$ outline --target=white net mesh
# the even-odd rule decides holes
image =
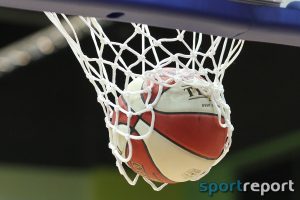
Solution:
[[[225,71],[233,62],[239,54],[243,46],[244,41],[225,38],[217,36],[207,36],[200,33],[177,30],[163,30],[158,31],[143,24],[128,24],[129,28],[126,33],[120,33],[120,39],[113,40],[103,29],[100,21],[95,18],[87,17],[79,17],[82,21],[90,30],[90,34],[95,47],[96,56],[88,56],[81,47],[80,42],[74,29],[71,35],[65,30],[73,27],[67,16],[46,12],[47,16],[65,37],[74,53],[81,65],[87,77],[95,88],[98,97],[98,101],[104,109],[106,126],[110,129],[110,140],[109,147],[116,158],[116,164],[120,172],[132,186],[137,183],[139,174],[132,181],[127,175],[122,164],[130,161],[132,154],[132,140],[141,140],[149,137],[153,130],[155,119],[153,108],[159,99],[163,86],[172,87],[174,85],[169,84],[169,79],[197,88],[205,95],[209,97],[218,115],[219,122],[221,126],[228,129],[227,138],[222,155],[216,160],[215,165],[225,156],[228,151],[231,144],[231,137],[233,129],[230,118],[230,108],[226,102],[224,96],[224,91],[222,83]],[[129,101],[126,110],[119,105],[118,99],[121,94],[125,98],[130,95],[146,93],[151,97],[151,89],[154,83],[159,85],[159,91],[154,101],[150,102],[148,97],[145,103],[144,108],[136,111],[132,111]],[[152,118],[150,127],[146,134],[140,136],[130,135],[130,121],[132,116],[139,115],[146,112],[151,112]],[[149,86],[138,91],[131,91],[127,89],[130,82],[139,78],[152,82]],[[127,156],[121,155],[118,150],[115,140],[116,136],[125,138],[128,148],[128,152]],[[118,115],[123,112],[127,117],[127,131],[119,128]],[[145,177],[143,177],[145,181],[151,185],[155,191],[163,188],[166,184],[157,187],[154,183]],[[175,67],[176,73],[167,73],[162,69],[166,67]],[[117,121],[112,122],[112,118],[115,111]],[[192,180],[196,180],[204,176],[207,172]],[[161,78],[161,75],[169,77],[168,80]],[[63,22],[67,22],[69,27],[63,26]]]

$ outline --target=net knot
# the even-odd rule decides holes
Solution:
[[[132,117],[133,113],[130,111],[129,110],[126,114],[127,118],[131,119],[130,118]]]
[[[133,76],[133,72],[129,70],[128,69],[125,73],[127,77],[132,77]]]
[[[171,55],[170,58],[171,61],[174,62],[178,63],[179,61],[178,57],[175,53],[174,55]]]
[[[153,46],[156,47],[160,47],[161,45],[161,41],[155,40],[153,40]]]
[[[195,60],[197,57],[197,52],[193,51],[191,51],[190,56],[191,58]]]
[[[212,50],[210,50],[207,55],[209,56],[207,57],[213,58],[215,56],[216,52],[214,49]]]
[[[210,85],[209,83],[206,90],[208,91],[206,92],[208,96],[212,97],[216,100],[221,98],[221,94],[225,93],[224,92],[224,89],[222,85],[217,83],[211,83]]]
[[[138,34],[142,34],[143,33],[142,29],[138,26],[135,26],[135,32]]]
[[[146,59],[145,55],[142,54],[137,56],[138,60],[138,62],[142,62],[146,60]]]
[[[178,33],[177,40],[181,42],[184,40],[184,36],[183,32],[179,34]]]
[[[120,50],[122,51],[128,49],[128,45],[125,43],[120,45]]]
[[[153,109],[153,105],[152,104],[148,104],[147,106],[146,104],[146,110],[148,111],[152,111]]]

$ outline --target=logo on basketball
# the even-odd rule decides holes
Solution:
[[[203,95],[202,95],[201,91],[197,88],[195,88],[191,86],[183,85],[185,86],[181,86],[184,88],[184,91],[187,91],[189,95],[189,100],[191,100],[201,98],[208,98],[206,97]]]

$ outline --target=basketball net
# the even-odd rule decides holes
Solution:
[[[232,64],[239,54],[245,41],[225,38],[218,36],[209,36],[194,32],[188,32],[181,30],[173,30],[174,34],[170,37],[165,37],[159,38],[152,35],[151,29],[148,25],[132,23],[130,26],[132,31],[128,37],[122,42],[112,41],[103,28],[100,21],[92,17],[79,17],[85,25],[89,28],[91,38],[94,44],[97,56],[88,56],[83,50],[75,30],[68,17],[64,14],[58,15],[56,13],[46,12],[47,16],[63,35],[66,39],[79,62],[88,79],[94,87],[97,93],[97,100],[101,105],[105,114],[105,121],[106,125],[110,130],[110,138],[109,147],[116,159],[116,165],[121,173],[131,185],[135,185],[139,177],[138,173],[133,179],[130,179],[125,170],[123,164],[131,160],[132,152],[132,147],[131,140],[142,140],[150,136],[153,130],[155,119],[153,108],[159,99],[163,86],[173,87],[165,80],[160,79],[161,75],[167,76],[177,83],[189,85],[200,90],[202,94],[210,98],[214,108],[217,112],[220,125],[224,128],[228,128],[227,138],[222,155],[217,160],[214,165],[218,163],[228,152],[231,144],[231,139],[233,128],[230,118],[231,110],[224,97],[224,91],[222,83],[226,69]],[[135,94],[141,94],[148,93],[148,97],[151,97],[151,88],[154,84],[158,84],[160,88],[155,100],[150,103],[149,98],[145,101],[145,109],[133,112],[129,103],[127,111],[119,105],[118,98],[121,94],[124,97]],[[151,112],[152,116],[151,124],[147,133],[140,136],[130,135],[130,120],[133,115],[140,115],[146,112]],[[132,92],[127,89],[129,83],[137,78],[141,78],[152,83],[151,85],[139,91]],[[126,139],[128,147],[128,154],[125,158],[118,151],[115,138],[120,136]],[[115,112],[117,120],[120,112],[127,114],[127,131],[123,131],[119,128],[118,120],[112,121],[113,112]],[[154,190],[160,190],[168,184],[157,186],[151,181],[145,177],[142,178],[151,185]],[[172,66],[176,69],[176,74],[164,74],[163,68]],[[181,45],[181,51],[174,52],[171,46],[172,44]],[[138,40],[140,45],[139,50],[131,44],[133,40]],[[124,78],[123,84],[117,84],[117,80],[121,73]],[[136,58],[132,61],[126,60],[125,55],[130,55]],[[199,177],[195,177],[192,181],[198,180],[209,172],[208,171]],[[69,34],[67,29],[72,29],[72,34]],[[187,41],[185,37],[191,37],[190,42]],[[64,22],[68,23],[68,27],[63,26]],[[106,56],[108,51],[110,56]]]

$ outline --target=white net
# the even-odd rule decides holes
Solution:
[[[109,147],[116,159],[116,164],[120,172],[132,186],[136,183],[140,175],[137,175],[133,180],[129,178],[124,168],[123,163],[130,161],[132,154],[132,140],[142,140],[150,136],[154,128],[155,117],[153,108],[159,99],[163,86],[171,87],[175,86],[169,83],[170,78],[177,83],[182,83],[199,89],[201,93],[210,98],[214,108],[217,112],[220,125],[225,128],[228,128],[227,138],[222,155],[216,160],[215,165],[225,156],[228,151],[231,144],[231,137],[233,129],[230,118],[230,108],[226,102],[224,96],[224,91],[222,83],[225,71],[233,62],[239,54],[243,46],[244,41],[219,37],[220,36],[209,36],[194,32],[188,32],[181,30],[161,30],[142,24],[128,24],[129,27],[126,32],[120,32],[118,39],[112,39],[101,26],[101,21],[95,18],[89,17],[79,17],[85,25],[89,28],[92,41],[94,43],[96,55],[89,57],[82,47],[72,24],[67,16],[63,14],[59,15],[55,13],[46,12],[46,15],[65,37],[74,53],[87,77],[95,88],[98,97],[98,101],[104,109],[106,126],[110,129],[110,140]],[[152,119],[149,128],[146,134],[139,136],[130,134],[130,121],[132,116],[139,115],[146,112],[151,112]],[[126,109],[119,105],[118,99],[121,94],[125,98],[131,95],[148,93],[148,96],[143,109],[132,111],[130,102],[125,102],[128,104]],[[132,91],[128,90],[129,83],[136,79],[141,79],[152,82],[149,86],[136,91]],[[127,143],[128,149],[128,153],[125,157],[118,150],[115,137],[123,137]],[[127,116],[127,127],[126,131],[119,128],[118,116],[122,113]],[[152,84],[159,84],[159,91],[154,101],[150,101]],[[152,186],[154,190],[161,190],[166,184],[157,186],[151,181],[145,177],[142,178]],[[172,67],[176,69],[176,73],[167,73],[162,69],[166,67]],[[74,30],[71,35],[65,30],[70,28]],[[197,180],[204,176],[207,172],[192,180]],[[168,80],[160,78],[162,75],[168,77]],[[114,112],[116,116],[116,120],[112,120]],[[68,23],[68,27],[63,26],[64,22]]]

